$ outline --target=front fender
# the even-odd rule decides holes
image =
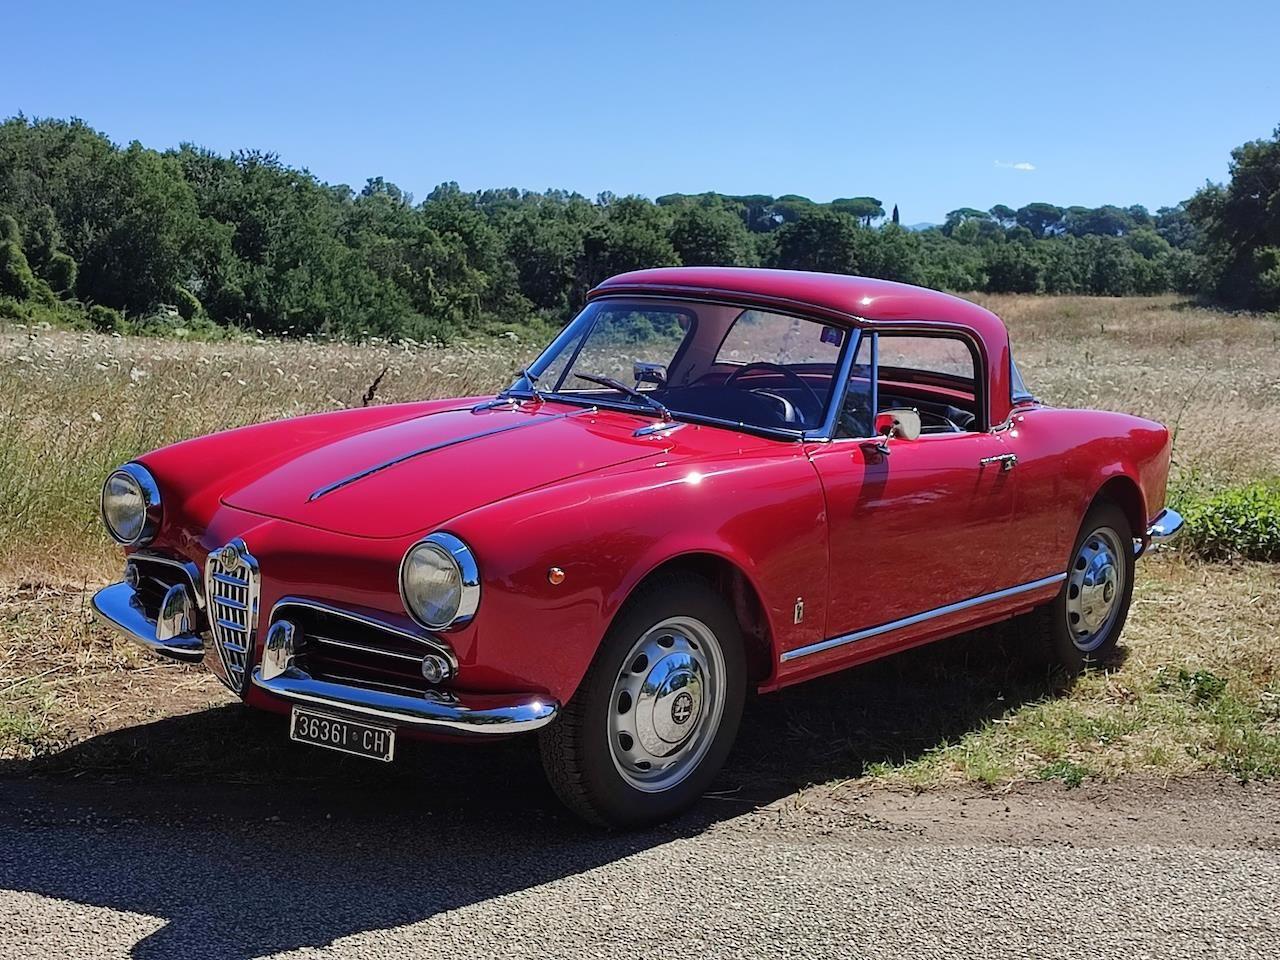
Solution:
[[[474,622],[451,638],[460,661],[459,681],[510,688],[537,687],[565,702],[574,694],[613,618],[638,584],[662,563],[689,553],[713,554],[737,566],[758,591],[775,644],[793,645],[818,639],[824,627],[827,586],[826,509],[815,472],[798,444],[695,464],[662,461],[629,466],[511,498],[455,519],[447,528],[473,546],[481,567],[482,601]],[[792,623],[797,597],[805,598],[805,622]],[[552,566],[564,570],[564,582],[553,586],[547,575]]]

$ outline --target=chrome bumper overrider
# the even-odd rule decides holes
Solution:
[[[146,615],[136,597],[134,588],[128,583],[123,582],[110,585],[97,592],[91,602],[94,613],[101,619],[131,639],[159,655],[191,663],[202,661],[204,654],[204,644],[200,634],[193,632],[180,633],[163,640],[159,638],[157,622]]]
[[[1183,530],[1185,522],[1178,512],[1170,508],[1162,509],[1147,530],[1145,541],[1140,541],[1135,550],[1135,556],[1141,556],[1149,547],[1170,542],[1178,537]]]
[[[475,734],[503,736],[535,730],[551,722],[560,710],[557,701],[531,694],[459,694],[443,691],[416,696],[315,679],[291,663],[269,679],[264,679],[261,665],[253,668],[252,686],[288,701],[356,714],[391,724],[454,735]],[[190,663],[199,663],[205,656],[205,639],[197,632],[183,632],[162,641],[156,620],[146,615],[131,584],[124,582],[107,586],[95,594],[90,604],[98,617],[130,639],[158,655]]]
[[[533,695],[481,695],[434,693],[414,696],[314,679],[295,666],[270,679],[263,679],[261,667],[256,667],[251,678],[254,686],[269,693],[294,702],[332,708],[395,724],[448,733],[507,735],[535,730],[552,722],[560,706],[553,700]]]

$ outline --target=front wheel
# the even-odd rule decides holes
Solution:
[[[697,801],[721,768],[737,733],[745,694],[745,667],[740,630],[725,600],[703,578],[663,576],[640,589],[616,618],[579,689],[555,723],[539,738],[544,767],[555,792],[572,810],[591,822],[611,827],[635,827],[672,817]]]
[[[1124,512],[1114,503],[1102,502],[1091,508],[1078,534],[1061,592],[1045,611],[1048,637],[1056,660],[1070,672],[1076,673],[1103,660],[1116,644],[1127,617],[1132,595],[1135,563],[1131,526]]]

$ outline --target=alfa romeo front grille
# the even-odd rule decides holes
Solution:
[[[258,566],[242,540],[237,539],[210,553],[206,565],[205,577],[208,614],[211,632],[225,673],[224,680],[237,693],[243,692],[251,665],[250,660],[253,648],[258,614],[259,582]]]

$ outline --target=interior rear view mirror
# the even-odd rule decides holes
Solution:
[[[667,380],[666,368],[663,364],[635,361],[633,365],[633,376],[636,383],[651,383],[665,387]]]

